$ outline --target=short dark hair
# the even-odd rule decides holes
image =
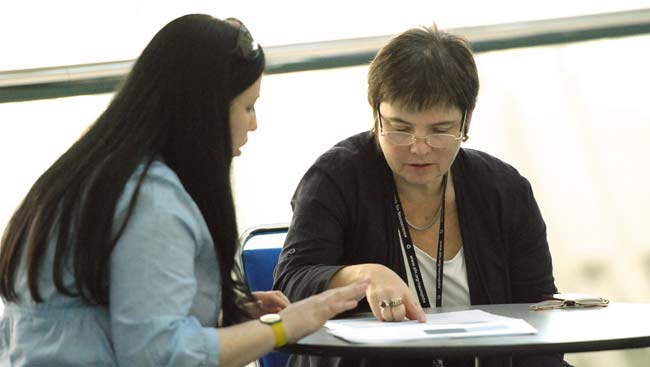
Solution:
[[[368,100],[375,113],[380,102],[396,102],[413,111],[419,111],[438,106],[455,106],[470,113],[474,109],[479,88],[479,83],[477,70],[470,46],[465,39],[439,30],[434,26],[410,29],[395,37],[379,51],[370,65],[368,73]]]
[[[77,296],[92,304],[108,305],[109,298],[107,278],[110,255],[129,219],[143,179],[153,160],[159,156],[176,173],[185,188],[200,209],[213,239],[222,280],[224,322],[231,323],[246,317],[246,313],[236,303],[240,295],[251,296],[240,275],[241,271],[234,259],[238,249],[238,235],[230,179],[232,148],[229,116],[230,102],[254,83],[264,71],[265,59],[260,47],[257,53],[239,52],[242,40],[250,47],[250,40],[240,36],[245,28],[233,22],[220,20],[204,14],[192,14],[175,19],[162,28],[147,45],[108,107],[82,137],[74,144],[37,180],[9,222],[0,243],[0,296],[9,301],[16,301],[15,280],[22,254],[26,255],[29,291],[36,302],[42,302],[38,289],[39,273],[53,228],[60,227],[57,237],[52,279],[58,291],[69,296]],[[113,233],[114,212],[125,185],[140,163],[147,165],[130,200],[129,213],[124,221],[116,224],[119,231]],[[75,286],[71,289],[62,284],[67,255],[72,256]]]

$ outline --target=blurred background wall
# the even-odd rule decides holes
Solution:
[[[646,228],[650,203],[648,163],[650,131],[647,87],[650,83],[650,33],[631,36],[477,53],[481,88],[467,146],[485,151],[514,165],[531,183],[548,227],[558,287],[563,291],[603,295],[617,302],[650,302],[650,237]],[[392,34],[435,21],[443,29],[618,11],[647,7],[648,1],[551,1],[535,4],[507,1],[457,1],[452,4],[423,4],[415,1],[387,2],[290,2],[240,1],[236,2],[190,1],[183,2],[115,1],[106,4],[77,1],[42,2],[31,0],[15,3],[3,2],[0,6],[0,71],[134,59],[158,29],[173,18],[191,12],[205,12],[221,18],[234,16],[244,21],[257,40],[265,47],[298,43]],[[259,129],[249,135],[249,141],[234,166],[234,184],[240,231],[257,224],[289,221],[291,214],[289,201],[299,179],[319,154],[343,138],[370,128],[373,119],[366,98],[366,65],[271,75],[263,80],[262,94],[257,106]],[[0,231],[35,179],[87,128],[110,101],[111,93],[0,104]],[[650,357],[648,348],[624,351],[568,354],[566,359],[580,366],[645,366]]]

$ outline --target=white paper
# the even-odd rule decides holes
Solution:
[[[497,335],[512,335],[533,334],[538,333],[536,329],[522,319],[510,318],[492,314],[479,310],[427,314],[427,323],[422,323],[415,321],[393,322],[380,322],[373,317],[363,318],[332,320],[327,322],[325,326],[331,334],[353,343],[373,343],[392,342],[436,338],[456,338]]]

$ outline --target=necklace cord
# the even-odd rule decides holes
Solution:
[[[431,222],[425,226],[419,227],[411,223],[405,215],[405,220],[408,225],[408,226],[417,231],[424,231],[430,229],[437,221],[440,216],[443,204],[441,200],[441,203],[436,212]]]

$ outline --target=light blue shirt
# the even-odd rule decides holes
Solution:
[[[67,297],[56,290],[52,280],[53,242],[48,247],[48,251],[40,273],[39,288],[44,303],[34,303],[28,291],[26,274],[22,265],[17,275],[16,288],[20,303],[6,304],[3,317],[0,321],[0,366],[218,366],[220,343],[216,327],[221,305],[221,280],[212,239],[202,215],[174,172],[162,162],[154,161],[143,182],[132,216],[110,257],[110,307],[88,306],[77,298]],[[128,182],[116,208],[114,232],[125,216],[129,201],[143,168],[142,164]],[[69,286],[74,284],[69,261],[63,282]]]

